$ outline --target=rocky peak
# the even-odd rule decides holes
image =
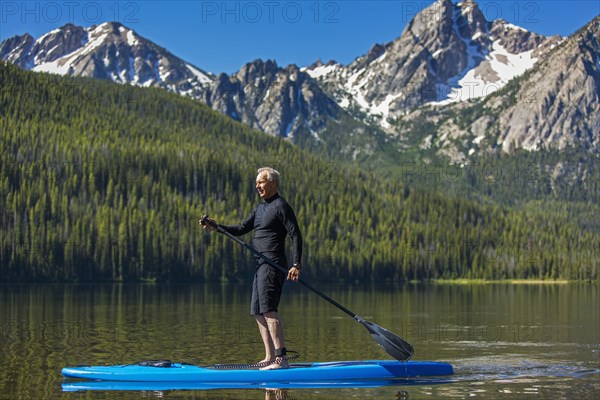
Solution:
[[[236,75],[237,79],[244,83],[249,83],[253,82],[257,79],[263,77],[268,79],[272,79],[277,73],[279,69],[277,63],[273,60],[268,60],[264,61],[259,59],[253,61],[242,66]]]
[[[428,37],[435,36],[445,36],[449,35],[453,27],[452,23],[454,14],[454,6],[451,0],[442,0],[432,3],[431,5],[420,12],[408,23],[400,38],[401,39],[407,36],[416,41],[420,41],[424,36]]]
[[[35,64],[55,61],[60,58],[73,52],[82,46],[87,40],[87,32],[84,28],[71,24],[67,24],[60,28],[54,30],[39,38],[29,52],[35,54]]]
[[[23,68],[36,71],[97,78],[143,86],[154,86],[172,90],[178,93],[197,98],[204,97],[207,85],[214,79],[211,75],[186,63],[118,22],[108,22],[86,28],[71,24],[67,24],[46,34],[35,40],[28,35],[1,42],[2,59],[12,62]]]
[[[339,109],[335,102],[325,95],[315,81],[307,74],[293,64],[281,69],[273,60],[256,60],[245,65],[235,74],[229,77],[223,74],[218,77],[216,85],[211,92],[209,103],[212,107],[225,114],[272,135],[295,139],[300,132],[316,133],[324,127],[328,119],[336,117]]]
[[[354,68],[357,69],[365,67],[372,63],[375,60],[386,53],[386,49],[385,45],[379,44],[374,44],[365,56],[361,57],[354,62]]]
[[[561,39],[557,36],[547,37],[528,31],[527,30],[512,24],[503,19],[498,19],[491,24],[490,33],[492,37],[496,38],[503,47],[509,52],[513,54],[517,54],[537,49],[545,45],[548,46],[556,45]]]
[[[389,128],[394,119],[401,118],[413,109],[426,104],[438,105],[465,101],[483,97],[504,86],[508,81],[530,69],[540,57],[551,49],[555,41],[526,31],[499,20],[492,22],[487,21],[477,3],[472,0],[454,3],[450,0],[441,0],[433,3],[415,16],[407,25],[399,38],[387,44],[373,47],[366,55],[359,57],[350,65],[331,68],[307,69],[339,104],[349,110],[357,110],[379,120],[382,127]]]
[[[467,0],[460,3],[455,6],[455,22],[459,32],[463,38],[469,38],[469,39],[481,37],[485,37],[488,32],[490,23],[486,20],[477,3],[472,0]]]
[[[25,34],[11,37],[7,39],[0,44],[0,59],[10,62],[24,69],[28,68],[30,56],[29,55],[31,47],[35,44],[35,40],[30,34]]]
[[[318,60],[306,68],[309,70],[313,70],[321,67],[332,66],[338,64],[335,60],[330,60],[326,63],[323,63],[321,59],[318,59]]]

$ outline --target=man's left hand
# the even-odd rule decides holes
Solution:
[[[300,274],[300,270],[295,267],[292,267],[288,272],[287,279],[290,280],[297,282],[299,278]]]

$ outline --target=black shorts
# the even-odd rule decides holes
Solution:
[[[286,277],[285,273],[265,263],[261,263],[257,268],[254,277],[250,310],[250,315],[257,315],[269,312],[277,312],[279,303]]]

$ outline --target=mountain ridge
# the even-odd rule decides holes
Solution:
[[[246,63],[234,74],[211,74],[180,59],[119,23],[105,23],[86,28],[68,24],[36,39],[27,34],[7,39],[0,44],[0,57],[25,69],[91,77],[142,86],[154,86],[196,99],[232,118],[267,133],[315,148],[328,139],[328,127],[353,119],[365,126],[347,125],[347,138],[354,137],[352,146],[338,134],[336,141],[340,154],[356,153],[348,149],[356,145],[356,137],[368,138],[362,131],[380,131],[391,141],[406,136],[405,123],[425,107],[438,107],[442,114],[455,108],[478,107],[478,103],[488,104],[509,83],[531,71],[564,44],[574,41],[575,34],[565,38],[539,35],[502,20],[487,21],[474,0],[454,4],[451,0],[438,0],[416,15],[407,25],[399,37],[385,44],[376,44],[366,53],[345,66],[330,60],[325,64],[319,60],[307,67],[292,65],[281,67],[273,60],[256,60]],[[593,103],[565,107],[569,115],[552,118],[565,127],[561,130],[527,122],[526,110],[531,110],[529,105],[516,105],[511,117],[502,116],[502,127],[494,127],[483,117],[471,121],[478,131],[458,129],[455,138],[471,135],[490,149],[499,148],[506,152],[517,146],[532,151],[544,147],[560,147],[566,143],[577,144],[580,137],[583,146],[596,151],[599,147],[595,121],[583,124],[574,136],[568,131],[579,117],[597,109],[593,88],[584,98]],[[428,141],[442,148],[440,156],[449,158],[451,162],[466,162],[468,153],[448,149],[448,141],[435,143],[435,137],[445,137],[457,125],[449,120],[447,126],[437,126],[438,132]],[[592,63],[578,79],[583,82],[590,76],[595,81],[595,67]],[[559,75],[575,77],[564,69],[566,65],[554,64],[560,71]],[[598,58],[597,47],[591,46],[588,58]],[[527,96],[522,91],[516,102],[527,101]],[[536,110],[536,118],[540,119],[546,109]],[[541,98],[535,100],[541,104],[549,100]],[[568,86],[577,91],[577,84]]]
[[[132,30],[117,22],[108,22],[85,28],[69,24],[49,32],[35,40],[28,34],[12,37],[3,42],[0,48],[0,55],[4,60],[14,63],[22,68],[40,72],[51,72],[63,75],[82,76],[108,80],[120,83],[129,83],[139,86],[155,86],[192,97],[201,97],[208,83],[214,79],[212,75],[178,58],[163,48],[144,38]]]

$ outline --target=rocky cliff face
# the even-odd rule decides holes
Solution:
[[[5,40],[0,45],[0,57],[1,59],[12,63],[24,69],[29,69],[30,50],[36,40],[30,34],[25,34],[20,36],[15,36]]]
[[[511,146],[533,150],[544,147],[563,148],[567,146],[582,146],[600,153],[600,17],[596,17],[590,24],[568,39],[524,79],[513,95],[518,101],[500,113],[497,120],[498,140],[504,150],[508,150]]]
[[[220,75],[210,94],[209,105],[223,113],[270,134],[293,138],[295,134],[301,131],[308,131],[317,136],[319,131],[324,128],[328,118],[336,118],[340,111],[336,103],[327,96],[323,92],[313,79],[294,65],[283,68],[278,67],[275,62],[257,60],[245,65],[233,76]]]

